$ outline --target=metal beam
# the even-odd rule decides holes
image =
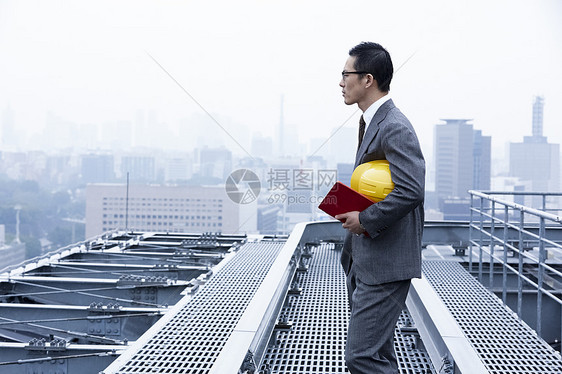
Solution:
[[[477,374],[487,374],[488,371],[480,359],[456,322],[444,304],[428,282],[426,277],[419,279],[413,279],[407,299],[406,304],[418,330],[434,366],[440,373],[442,369],[449,367],[454,369],[454,373]]]

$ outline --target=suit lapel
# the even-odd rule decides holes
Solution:
[[[385,119],[387,114],[394,106],[392,99],[391,99],[386,102],[378,109],[367,128],[362,142],[357,152],[356,157],[354,169],[361,164],[361,158],[366,152],[370,143],[372,142],[377,133],[379,129],[379,124]]]

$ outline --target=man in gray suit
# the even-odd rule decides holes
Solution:
[[[362,212],[354,211],[336,216],[348,231],[344,244],[341,260],[345,272],[351,310],[345,356],[347,366],[352,374],[398,373],[393,341],[395,325],[403,308],[412,277],[421,277],[421,243],[424,220],[423,202],[424,198],[425,163],[414,128],[389,97],[389,88],[393,73],[392,61],[388,52],[380,44],[365,42],[351,48],[340,83],[346,105],[356,104],[363,112],[360,122],[359,143],[354,167],[369,161],[386,159],[389,163],[394,189],[385,199],[370,206]],[[368,126],[364,133],[365,122]]]

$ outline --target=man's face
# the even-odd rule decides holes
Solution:
[[[364,86],[362,82],[364,78],[362,80],[358,74],[343,74],[342,78],[339,85],[342,87],[342,92],[344,99],[345,104],[350,105],[358,103],[364,98],[366,91]],[[356,57],[350,56],[347,60],[343,72],[352,72],[356,71],[354,65]]]

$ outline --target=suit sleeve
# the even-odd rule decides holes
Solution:
[[[389,164],[393,182],[395,186],[392,192],[383,200],[372,205],[360,213],[359,218],[361,223],[372,238],[379,236],[389,227],[412,211],[423,202],[425,185],[425,163],[418,139],[411,125],[407,119],[401,112],[388,114],[386,121],[381,125],[378,136],[382,136],[381,143],[383,152]]]

